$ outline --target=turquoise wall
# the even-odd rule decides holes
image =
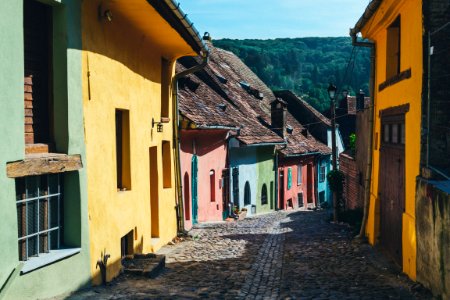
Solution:
[[[323,191],[325,192],[325,200],[328,204],[328,207],[332,207],[332,195],[328,184],[327,177],[328,176],[325,176],[325,180],[324,182],[320,182],[319,179],[320,175],[319,171],[321,166],[325,166],[326,168],[326,175],[329,173],[331,169],[331,155],[326,155],[328,156],[322,156],[318,159],[317,172],[317,180],[316,178],[318,194],[319,193]]]
[[[0,35],[2,42],[0,46],[0,89],[2,93],[0,100],[0,132],[7,133],[2,135],[3,141],[0,145],[0,167],[4,169],[0,173],[0,216],[4,230],[0,231],[0,288],[0,298],[11,299],[27,299],[46,298],[67,293],[84,286],[90,282],[88,217],[87,209],[86,173],[84,168],[79,171],[64,174],[64,246],[81,248],[81,252],[70,257],[25,274],[20,274],[21,264],[18,257],[16,208],[15,201],[15,180],[6,177],[6,162],[24,159],[24,98],[23,9],[23,1],[13,0],[1,0],[0,5]],[[69,154],[81,154],[83,163],[86,162],[84,139],[81,81],[81,66],[80,1],[56,1],[48,0],[44,2],[53,5],[54,77],[54,133],[57,151]],[[9,277],[13,270],[17,271]]]

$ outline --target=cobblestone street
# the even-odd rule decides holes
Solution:
[[[95,287],[75,294],[69,299],[192,299],[199,298],[222,299],[430,299],[430,295],[403,276],[376,251],[370,246],[352,241],[352,233],[348,226],[328,223],[326,212],[306,212],[294,211],[289,213],[277,212],[243,220],[238,222],[201,225],[191,231],[192,239],[173,245],[169,245],[161,249],[160,253],[166,255],[166,268],[156,279],[147,279],[123,275],[105,287]]]

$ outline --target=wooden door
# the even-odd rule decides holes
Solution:
[[[313,195],[313,177],[312,166],[313,165],[309,164],[307,166],[307,203],[312,203],[314,202]]]
[[[380,244],[395,261],[401,266],[402,264],[402,215],[404,211],[405,199],[405,149],[404,145],[405,137],[404,115],[395,115],[382,118],[381,123],[382,128],[380,154],[379,187],[380,213]]]
[[[224,220],[229,217],[230,205],[230,170],[227,168],[222,170],[222,206],[223,208],[222,217]]]
[[[285,203],[284,182],[284,169],[281,169],[279,175],[279,197],[280,209],[285,209]]]

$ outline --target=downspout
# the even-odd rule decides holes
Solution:
[[[189,69],[183,71],[175,75],[172,80],[172,99],[174,100],[174,104],[172,109],[174,150],[175,174],[176,196],[177,226],[178,234],[182,234],[185,232],[184,221],[184,213],[182,189],[181,170],[180,150],[179,129],[178,89],[178,80],[183,77],[196,72],[203,69],[207,65],[209,58],[209,51],[207,50],[202,52],[202,63]]]
[[[278,164],[279,154],[277,150],[275,150],[275,209],[276,211],[279,210],[279,202],[278,204],[279,199],[278,182],[279,175],[278,174]]]
[[[358,30],[352,29],[350,31],[350,35],[352,38],[352,42],[353,46],[358,47],[366,47],[371,49],[371,70],[370,79],[369,83],[372,100],[369,106],[369,133],[367,149],[368,154],[366,158],[365,182],[363,216],[360,231],[356,238],[362,239],[365,235],[366,228],[369,210],[370,200],[370,194],[371,190],[370,187],[372,172],[373,139],[375,126],[374,125],[374,115],[375,111],[374,107],[375,103],[375,66],[376,47],[374,42],[361,42],[357,41],[357,36]]]

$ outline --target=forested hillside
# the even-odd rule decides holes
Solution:
[[[348,89],[352,95],[361,88],[367,95],[370,67],[370,50],[358,48],[353,49],[350,38],[343,37],[331,38],[312,38],[261,40],[234,40],[228,39],[216,40],[212,43],[216,46],[233,52],[238,56],[270,87],[274,90],[289,89],[302,96],[315,107],[322,112],[329,107],[329,99],[326,90],[330,82],[335,83],[339,89]],[[350,57],[352,57],[351,63],[349,65]]]

